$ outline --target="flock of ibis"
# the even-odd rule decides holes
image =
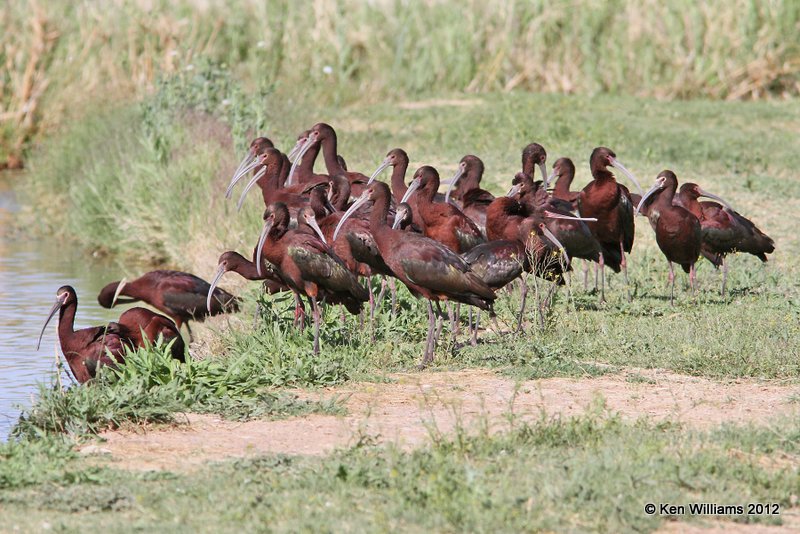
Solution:
[[[143,300],[167,316],[138,307],[127,310],[117,321],[101,327],[73,330],[77,296],[70,286],[61,287],[47,322],[59,310],[59,343],[75,378],[82,383],[94,376],[97,367],[123,360],[125,351],[154,343],[159,337],[173,341],[172,355],[182,361],[185,351],[179,328],[188,321],[238,309],[239,299],[216,287],[226,272],[233,271],[247,279],[262,281],[267,292],[291,291],[295,300],[295,327],[304,328],[309,303],[314,327],[313,353],[320,351],[321,306],[340,305],[351,314],[362,314],[367,304],[370,322],[389,287],[391,314],[397,313],[395,280],[402,282],[415,297],[427,300],[428,332],[421,366],[430,364],[446,317],[454,337],[460,324],[460,304],[469,305],[469,326],[472,343],[476,342],[481,309],[492,314],[497,291],[519,279],[521,300],[516,329],[522,329],[528,273],[561,285],[574,257],[584,260],[584,287],[588,287],[589,263],[595,263],[595,284],[601,301],[605,301],[605,267],[624,274],[627,287],[627,258],[634,244],[634,221],[637,213],[647,217],[669,266],[670,300],[674,303],[674,262],[685,270],[695,293],[695,264],[701,255],[723,270],[722,293],[727,281],[726,255],[744,251],[766,261],[774,242],[724,200],[689,182],[679,188],[676,174],[664,169],[646,193],[609,147],[594,148],[589,161],[593,180],[579,192],[570,190],[576,167],[569,158],[559,158],[547,173],[545,148],[534,142],[523,148],[521,170],[512,178],[507,194],[499,197],[480,187],[485,165],[476,155],[463,156],[443,195],[439,173],[432,166],[420,166],[407,183],[409,157],[403,149],[393,148],[371,176],[349,170],[338,150],[336,133],[330,125],[320,122],[301,134],[288,154],[281,153],[266,136],[254,139],[224,193],[230,199],[237,183],[249,177],[237,203],[240,209],[252,187],[259,186],[265,206],[261,231],[250,259],[234,251],[223,252],[211,284],[193,275],[174,271],[154,271],[132,281],[113,282],[102,289],[97,300],[106,307]],[[626,176],[639,192],[633,193],[614,178],[612,167]],[[316,174],[313,166],[321,151],[327,174]],[[390,166],[389,185],[377,179]],[[379,292],[372,289],[375,276],[382,278]]]

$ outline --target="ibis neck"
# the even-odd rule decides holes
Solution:
[[[337,139],[335,134],[324,138],[321,142],[321,147],[323,154],[324,160],[329,176],[332,176],[342,174],[347,174],[347,172],[341,165],[337,157]]]
[[[61,307],[59,313],[59,317],[58,332],[60,341],[68,340],[74,334],[74,323],[77,306],[77,301],[73,300],[72,302]]]
[[[297,175],[302,178],[309,177],[313,174],[313,168],[318,155],[320,151],[320,143],[317,142],[312,144],[304,155],[296,170]]]
[[[569,195],[570,191],[570,187],[574,177],[572,173],[566,173],[559,176],[556,182],[553,193],[556,198],[565,198]]]
[[[405,182],[405,177],[409,163],[407,159],[401,161],[393,167],[391,178],[391,182],[392,194],[396,201],[399,202],[406,192],[408,188]]]

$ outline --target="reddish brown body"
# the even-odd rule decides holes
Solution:
[[[425,236],[440,242],[460,255],[486,240],[481,231],[473,221],[452,204],[433,201],[439,186],[439,176],[436,170],[429,166],[422,166],[415,174],[415,178],[420,180],[419,190],[412,197],[416,196],[417,202],[417,211],[414,215],[414,220],[420,219]]]
[[[238,310],[238,301],[233,295],[219,288],[215,289],[213,301],[214,305],[210,311],[206,307],[206,299],[210,286],[208,282],[192,274],[178,271],[164,270],[155,270],[124,284],[119,295],[126,298],[118,298],[116,303],[112,302],[120,282],[113,282],[105,286],[98,296],[98,301],[104,308],[111,308],[112,304],[126,304],[142,301],[154,307],[169,316],[179,328],[190,320],[202,321],[208,316]]]

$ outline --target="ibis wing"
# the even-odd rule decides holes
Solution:
[[[631,252],[633,244],[635,232],[634,223],[634,207],[629,190],[624,186],[620,184],[620,197],[618,207],[623,236],[623,245],[625,252]]]
[[[330,250],[320,246],[316,243],[305,242],[290,245],[287,252],[299,269],[303,278],[314,282],[324,288],[334,292],[347,292],[357,299],[365,301],[370,298],[365,288],[359,284],[355,275],[348,270],[343,262]]]

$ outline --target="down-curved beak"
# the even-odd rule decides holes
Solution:
[[[67,297],[67,293],[62,293],[62,295],[57,296],[56,301],[52,307],[44,324],[41,330],[37,343],[36,349],[39,350],[41,341],[45,330],[52,318],[56,313],[63,306],[65,302]]]
[[[566,261],[566,266],[569,266],[570,260],[566,250],[562,243],[558,240],[554,234],[548,229],[544,223],[540,223],[539,227],[543,235],[555,245],[560,251]]]
[[[336,227],[333,236],[333,240],[336,240],[339,232],[345,222],[349,217],[369,200],[369,191],[365,190],[343,215]]]
[[[548,181],[548,175],[546,167],[545,162],[544,162],[537,163],[542,176],[542,179],[546,188]]]
[[[252,170],[258,165],[260,158],[248,151],[247,155],[246,155],[235,172],[226,190],[225,195],[226,198],[230,198],[234,187],[242,177]]]
[[[315,218],[316,217],[306,217],[306,222],[315,232],[318,236],[322,242],[327,244],[327,241],[324,235]]]
[[[259,276],[263,276],[262,271],[262,254],[263,248],[269,232],[273,224],[273,219],[269,218],[271,219],[266,220],[263,226],[259,239],[257,246],[256,260],[257,272]]]
[[[299,150],[298,150],[289,172],[289,174],[286,180],[286,185],[292,185],[292,181],[294,173],[301,160],[304,155],[310,148],[314,141],[314,137],[309,136],[305,142]]]
[[[514,197],[519,194],[520,190],[521,190],[522,186],[521,184],[516,184],[511,187],[507,193],[506,196],[510,198]]]
[[[731,211],[735,211],[733,207],[726,201],[722,198],[716,195],[709,193],[701,188],[698,187],[698,191],[701,196],[705,197],[710,198],[719,202],[726,208]]]
[[[663,178],[656,181],[654,185],[642,196],[640,202],[636,208],[635,215],[637,215],[641,212],[641,208],[649,197],[664,186],[665,181]]]
[[[402,211],[398,210],[396,210],[394,219],[393,223],[391,227],[393,229],[397,229],[402,221],[403,217],[403,215]]]
[[[391,161],[387,156],[383,161],[370,177],[366,185],[370,185],[377,177],[379,175],[387,168],[391,165]]]
[[[555,170],[545,177],[543,185],[545,189],[547,189],[552,181],[556,178],[556,174]]]
[[[242,192],[239,199],[237,203],[237,212],[240,211],[247,194],[249,191],[266,172],[266,166],[263,166],[259,171],[255,173]]]
[[[287,158],[291,161],[293,158],[303,146],[306,141],[307,141],[307,137],[300,137],[296,142],[292,149],[291,149],[287,155]]]
[[[445,202],[449,204],[450,195],[452,191],[456,184],[463,174],[463,169],[461,165],[459,165],[458,169],[451,179],[445,194]]]
[[[639,194],[643,194],[643,190],[639,183],[634,176],[620,161],[615,158],[610,157],[609,159],[611,163],[611,165],[621,171],[637,188]]]
[[[127,283],[127,280],[124,276],[120,282],[119,282],[114,294],[112,300],[110,307],[113,308],[115,305],[124,287]]]
[[[207,310],[211,313],[211,307],[213,294],[219,282],[226,272],[224,263],[220,263],[211,282],[207,297]]]
[[[414,178],[410,184],[406,192],[402,198],[400,203],[408,202],[407,201],[416,190],[420,188],[421,182],[421,178]]]

